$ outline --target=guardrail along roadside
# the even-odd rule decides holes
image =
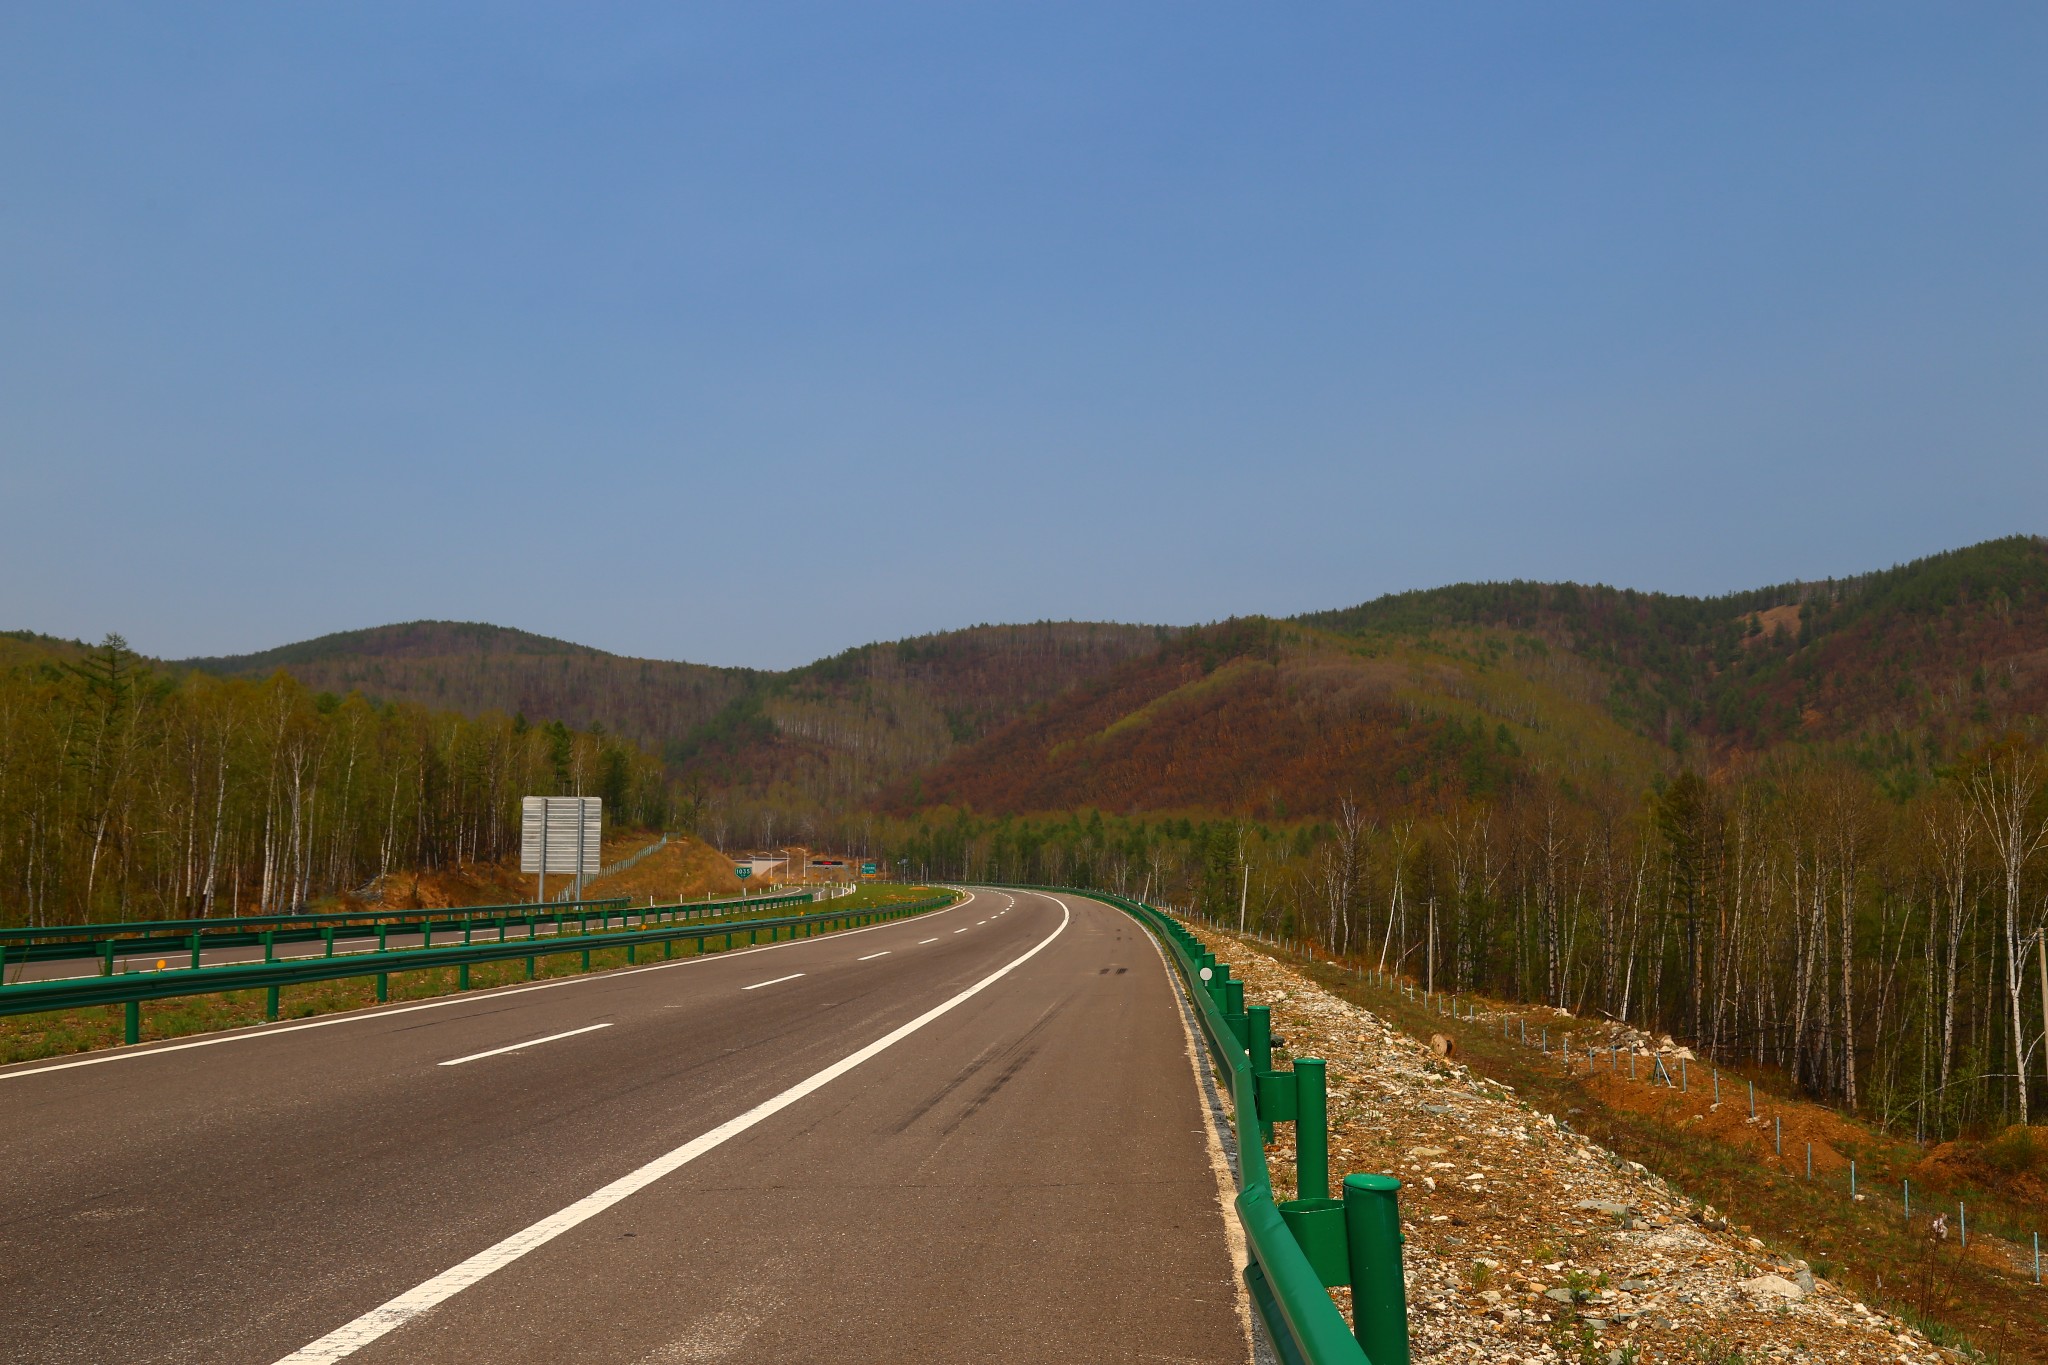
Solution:
[[[1326,1067],[1321,1059],[1299,1057],[1289,1069],[1274,1066],[1270,1008],[1245,1002],[1244,985],[1186,926],[1150,905],[1099,891],[1043,887],[1103,901],[1131,915],[1156,933],[1185,984],[1210,1055],[1226,1080],[1233,1104],[1240,1182],[1236,1210],[1245,1234],[1249,1259],[1244,1274],[1250,1297],[1283,1365],[1409,1365],[1410,1354],[1397,1178],[1380,1174],[1347,1174],[1333,1197],[1329,1164]],[[1296,1199],[1276,1202],[1263,1147],[1278,1122],[1296,1126]],[[1328,1290],[1342,1287],[1351,1292],[1352,1320],[1348,1328]]]
[[[478,939],[472,923],[467,942],[449,945],[159,970],[0,985],[0,1017],[116,1004],[125,1007],[125,1042],[140,1041],[140,1006],[143,1001],[261,988],[267,990],[265,1018],[278,1018],[281,990],[287,986],[358,977],[375,977],[378,1002],[389,998],[389,976],[400,972],[456,968],[458,990],[468,990],[471,965],[525,959],[527,980],[535,978],[538,959],[579,952],[586,972],[593,952],[624,949],[628,963],[637,962],[640,949],[660,946],[666,959],[674,956],[676,943],[688,942],[698,954],[866,926],[952,905],[958,897],[948,894],[898,902],[797,915],[706,924],[676,920],[651,927],[590,930],[586,913],[580,931],[542,937],[531,930],[547,916],[547,907],[527,905],[525,917],[498,916],[480,926],[498,937]],[[515,937],[509,931],[516,926],[527,931]],[[563,915],[560,921],[573,924],[575,916]]]
[[[635,908],[625,896],[562,902],[383,911],[333,912],[0,928],[0,971],[26,963],[99,959],[102,975],[114,973],[114,960],[120,956],[189,955],[189,966],[200,966],[203,952],[226,948],[264,946],[267,954],[278,946],[322,942],[332,956],[335,939],[377,939],[382,949],[389,938],[419,935],[429,947],[435,934],[462,933],[467,942],[478,924],[491,928],[506,920],[522,926],[532,919],[550,932],[562,933],[566,922],[574,920],[580,933],[594,916],[607,929],[616,915],[622,925],[659,915],[664,922],[701,920],[730,909],[756,910],[823,899],[821,893],[807,892]]]

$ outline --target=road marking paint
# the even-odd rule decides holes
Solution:
[[[938,941],[937,937],[924,940],[921,940],[917,946],[923,946],[927,944],[933,943]]]
[[[536,991],[556,989],[594,981],[616,980],[645,973],[700,966],[745,956],[813,944],[814,939],[795,939],[641,966],[599,971],[525,985],[480,990],[465,995],[460,993],[402,1006],[369,1006],[299,1023],[253,1025],[188,1041],[110,1049],[82,1058],[49,1064],[0,1069],[0,1081],[114,1062],[147,1058],[181,1051],[340,1025],[384,1019],[414,1012],[495,1000]],[[895,928],[896,922],[884,922],[857,929],[835,931],[826,937],[839,938]],[[919,918],[931,918],[953,912],[978,898],[972,892],[958,904],[919,914]]]
[[[806,973],[799,972],[742,987],[743,990],[751,990],[778,984],[804,976]]]
[[[827,1085],[972,998],[1050,946],[1071,922],[1071,912],[1062,902],[1063,922],[1038,944],[959,993],[848,1056],[738,1116],[629,1173],[559,1211],[502,1240],[278,1361],[276,1365],[332,1365],[510,1264]]]
[[[500,1055],[613,1026],[609,1021],[574,1029],[437,1063],[441,1066],[453,1066]]]
[[[890,955],[889,950],[884,951],[858,958],[857,960],[862,962],[875,959],[881,956]]]
[[[953,931],[955,934],[968,931],[972,926],[964,926]]]

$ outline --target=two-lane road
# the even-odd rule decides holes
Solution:
[[[1086,899],[983,890],[953,909],[850,933],[0,1071],[6,1200],[0,1202],[0,1358],[51,1362],[504,1362],[1244,1360],[1246,1338],[1223,1219],[1213,1141],[1171,980],[1145,933],[1120,913]]]

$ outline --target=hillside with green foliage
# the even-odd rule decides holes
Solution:
[[[182,660],[177,666],[223,677],[264,678],[283,670],[311,690],[343,696],[356,691],[371,699],[450,709],[475,717],[492,712],[558,721],[578,729],[598,727],[655,750],[711,719],[756,683],[754,671],[621,656],[522,631],[478,623],[420,621],[324,636],[255,654]]]
[[[292,911],[395,870],[429,871],[500,859],[517,848],[523,795],[579,793],[603,795],[611,824],[665,827],[675,819],[670,786],[656,757],[619,738],[487,712],[476,716],[313,690],[286,674],[236,679],[154,665],[112,635],[98,647],[42,651],[42,657],[0,666],[0,923],[44,924]]]
[[[1096,884],[1215,914],[1440,988],[1541,1002],[1677,1036],[1722,1063],[1748,1065],[1909,1135],[1984,1132],[2036,1117],[2048,1103],[2048,957],[2048,547],[2015,537],[1847,579],[1699,600],[1567,584],[1468,584],[1284,622],[1249,620],[1186,632],[1156,653],[1092,680],[889,791],[878,840],[916,875]]]
[[[188,660],[177,666],[219,676],[261,678],[282,671],[314,691],[449,708],[474,716],[497,711],[615,734],[661,754],[675,776],[692,786],[726,791],[742,809],[770,800],[810,810],[862,802],[887,782],[928,766],[1084,680],[1155,650],[1172,631],[1104,623],[1056,622],[979,627],[860,647],[785,673],[627,658],[551,638],[488,625],[428,621],[336,634],[252,655]]]
[[[1848,578],[1773,586],[1710,599],[1593,586],[1520,582],[1461,585],[1389,596],[1350,609],[1305,615],[1297,621],[1363,639],[1425,639],[1465,627],[1501,628],[1532,635],[1589,663],[1604,675],[1608,708],[1628,725],[1682,753],[1703,745],[1714,762],[1790,740],[1859,738],[1893,745],[1931,739],[1940,747],[1975,727],[2040,712],[2048,697],[2048,540],[2015,536]]]

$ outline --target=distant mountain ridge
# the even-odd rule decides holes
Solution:
[[[1849,745],[1874,766],[1920,772],[1975,734],[2037,723],[2048,710],[2048,540],[2016,535],[1861,575],[1701,598],[1568,583],[1470,583],[1386,596],[1345,609],[1188,628],[1077,622],[975,627],[853,649],[782,673],[621,656],[555,638],[481,623],[418,621],[334,634],[252,654],[187,660],[176,666],[222,675],[261,676],[282,668],[315,690],[605,728],[663,755],[672,770],[789,810],[966,805],[982,811],[1216,809],[1326,813],[1341,794],[1368,787],[1474,793],[1545,774],[1739,764],[1787,743]],[[77,657],[79,644],[20,632],[0,635],[0,665]]]
[[[312,689],[342,694],[355,690],[380,701],[403,700],[475,714],[493,711],[564,722],[582,730],[597,724],[659,752],[664,743],[703,724],[750,687],[758,674],[750,670],[627,657],[519,630],[480,623],[419,621],[332,634],[248,655],[188,659],[176,665],[223,676],[262,676],[283,669]]]
[[[603,655],[607,652],[513,628],[484,623],[420,620],[334,633],[250,654],[186,659],[180,665],[222,675],[246,675],[294,665],[304,665],[363,657],[439,657],[471,650],[482,653]]]
[[[2012,728],[2039,728],[2048,709],[2048,540],[2018,535],[1851,578],[1700,599],[1567,583],[1459,584],[1280,621],[1251,618],[1186,632],[1149,657],[1103,674],[885,792],[884,805],[902,814],[940,804],[1015,815],[1092,808],[1116,812],[1219,810],[1258,816],[1329,815],[1346,796],[1383,815],[1541,781],[1572,787],[1632,774],[1636,787],[1691,760],[1715,767],[1746,763],[1780,745],[1840,746],[1897,790],[1909,789],[1964,747]]]
[[[325,636],[253,654],[184,660],[175,666],[226,676],[261,676],[282,669],[315,690],[447,707],[473,714],[494,710],[621,734],[717,784],[858,802],[901,773],[929,765],[1086,678],[1156,649],[1172,628],[1075,621],[977,627],[856,648],[784,673],[632,658],[523,631],[479,623],[419,621]]]

